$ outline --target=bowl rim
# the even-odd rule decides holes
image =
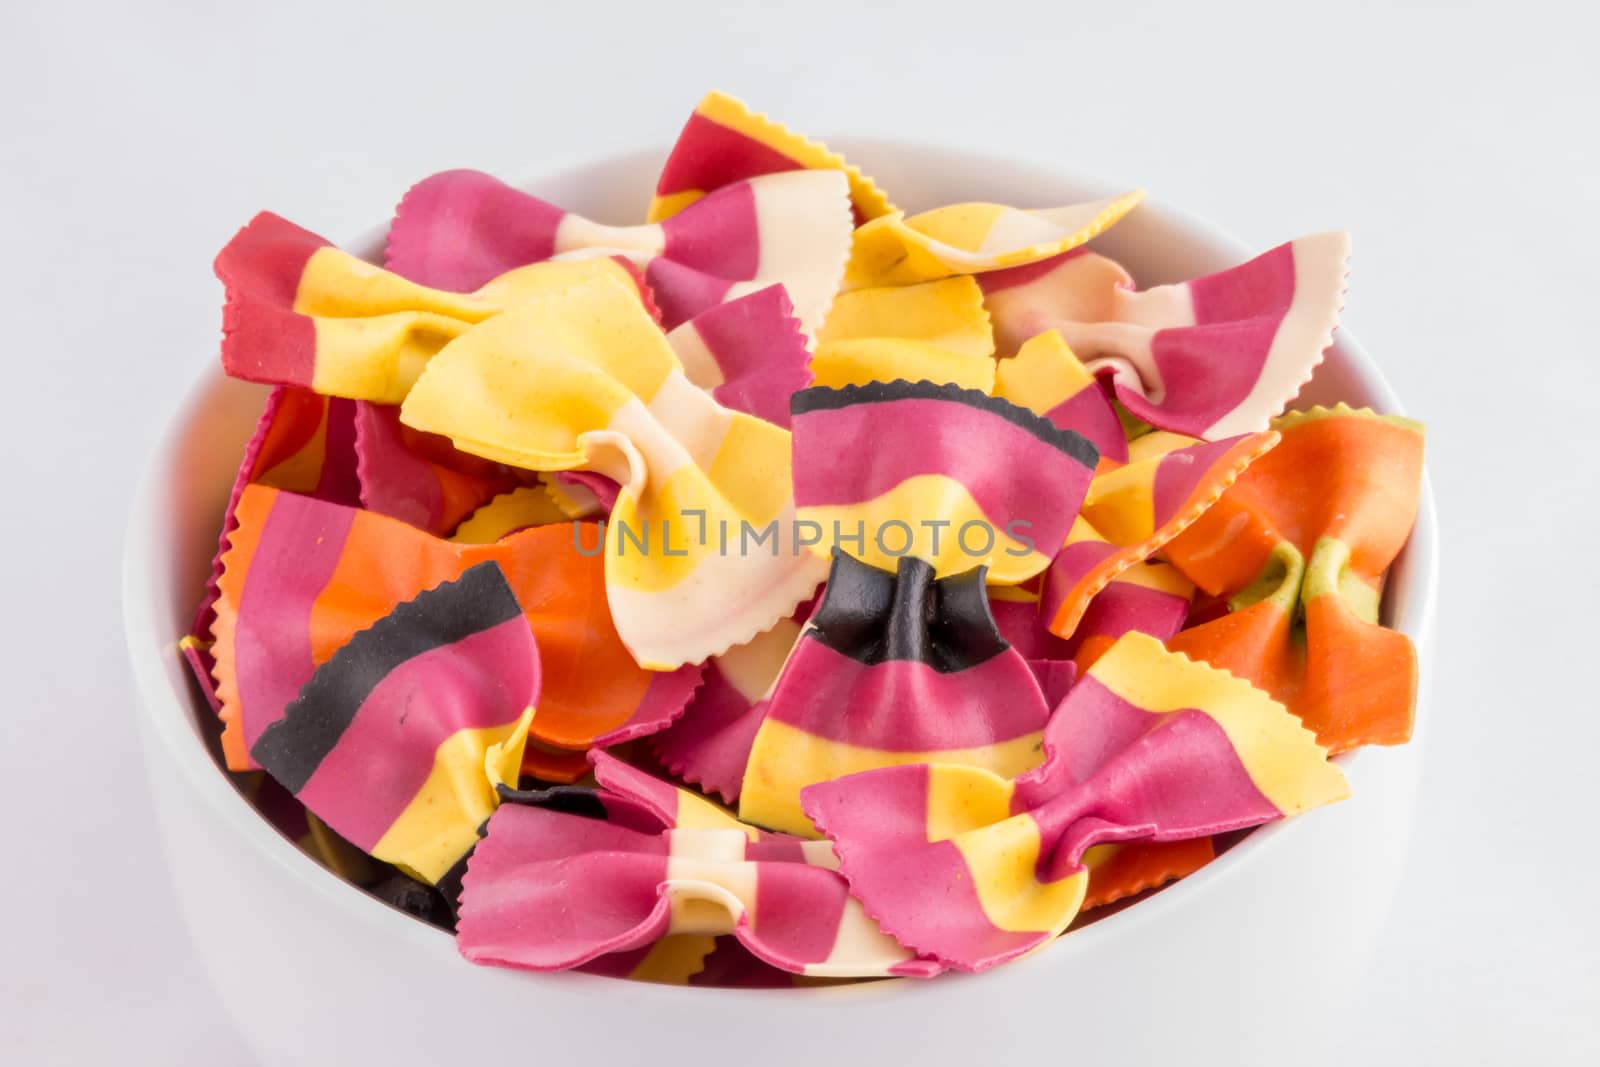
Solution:
[[[389,906],[319,865],[263,818],[214,759],[192,720],[192,701],[175,693],[162,659],[176,656],[178,635],[166,640],[160,635],[158,590],[145,579],[147,558],[160,547],[161,489],[185,428],[194,424],[227,380],[214,362],[186,387],[182,401],[147,455],[133,495],[124,536],[121,583],[123,623],[145,736],[158,739],[201,802],[211,806],[229,827],[297,881],[356,921],[380,925],[382,935],[409,941],[423,951],[462,963],[452,935]],[[1074,930],[1029,956],[988,972],[1017,974],[1155,924],[1190,897],[1228,880],[1300,820],[1284,820],[1258,828],[1199,871],[1130,906]],[[874,156],[920,156],[951,161],[974,160],[1034,179],[1074,185],[1091,198],[1133,188],[1084,169],[1041,157],[964,149],[924,140],[873,136],[839,136],[826,143],[857,163]],[[1407,601],[1403,630],[1424,653],[1432,635],[1438,587],[1438,538],[1436,505],[1425,463],[1416,522],[1403,554],[1419,595]],[[812,1003],[818,998],[930,994],[976,977],[948,971],[941,983],[886,979],[815,988],[748,989],[675,986],[633,982],[628,995],[701,1000],[712,994]],[[633,169],[665,157],[665,146],[559,156],[516,177],[512,184],[525,189],[583,173]],[[1378,364],[1341,324],[1333,342],[1384,413],[1404,414],[1403,406]],[[1251,248],[1220,226],[1156,197],[1146,197],[1138,211],[1162,216],[1195,238],[1247,259]],[[617,979],[578,972],[542,973],[488,967],[508,980],[596,984],[596,989],[614,989]],[[1361,748],[1334,758],[1351,781],[1353,793],[1384,753]],[[341,246],[363,255],[381,254],[388,221],[366,229]],[[1421,747],[1427,717],[1420,715],[1409,746]],[[1417,706],[1423,708],[1429,669],[1423,661]]]

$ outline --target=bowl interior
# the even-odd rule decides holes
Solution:
[[[162,440],[134,507],[124,560],[125,623],[148,732],[170,751],[200,801],[218,807],[234,827],[334,906],[384,913],[370,897],[327,872],[285,840],[247,804],[215,762],[206,710],[176,653],[176,641],[187,629],[210,567],[225,504],[242,450],[263,404],[265,389],[228,379],[212,368],[197,382]],[[976,198],[1038,208],[1126,191],[1124,187],[1066,169],[893,141],[844,139],[833,142],[912,210]],[[1142,285],[1181,280],[1233,265],[1253,253],[1226,234],[1157,200],[1149,200],[1094,244],[1124,264]],[[640,219],[663,154],[655,149],[550,169],[519,184],[540,196],[603,221],[625,223]],[[1424,645],[1430,624],[1436,577],[1436,537],[1431,493],[1425,482],[1417,527],[1390,575],[1384,606],[1385,622]],[[1079,939],[1115,936],[1182,906],[1185,895],[1202,891],[1299,826],[1277,824],[1254,833],[1197,874],[1130,908],[1108,916],[1052,946],[1050,953],[1064,951]],[[1400,404],[1374,364],[1353,339],[1341,331],[1323,363],[1294,406],[1341,401],[1400,414]],[[391,914],[394,936],[412,938],[445,956],[455,957],[450,939],[400,913]],[[366,259],[381,260],[384,226],[378,226],[345,245]],[[1339,757],[1359,796],[1366,752]],[[602,981],[565,974],[556,979]]]

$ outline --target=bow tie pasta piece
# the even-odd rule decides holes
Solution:
[[[678,826],[678,799],[673,793],[682,793],[685,811],[691,820],[703,807],[716,810],[703,800],[629,768],[633,777],[653,782],[653,787],[645,790],[648,800],[629,794],[624,787],[635,783],[625,778],[616,789],[566,785],[537,790],[513,790],[503,785],[498,788],[502,802],[607,821],[617,826],[653,835]],[[591,974],[682,986],[704,972],[721,939],[701,934],[674,934],[631,950],[604,954],[574,969]],[[739,825],[731,815],[722,812],[721,828]],[[609,759],[597,751],[597,759]]]
[[[831,870],[836,866],[831,850],[823,843],[766,831],[739,821],[736,816],[698,794],[655,777],[598,750],[591,755],[598,788],[564,787],[525,792],[499,787],[500,796],[508,803],[609,822],[612,827],[648,836],[659,836],[665,833],[736,835],[745,842],[742,853],[748,861],[799,863]],[[826,909],[822,917],[827,931],[837,930],[840,941],[822,940],[804,953],[813,960],[827,955],[833,968],[849,967],[854,954],[866,949],[875,956],[881,943],[872,925],[859,921],[853,912],[841,916],[839,925]],[[670,940],[681,940],[673,954],[696,973],[701,968],[686,957],[696,949],[703,959],[711,947],[704,934],[675,934],[651,943],[655,948],[623,950],[600,957],[582,968],[593,973],[635,973]],[[782,921],[774,901],[765,914],[767,922],[784,921],[803,928],[813,920],[809,911]],[[932,973],[924,961],[901,966],[903,973]],[[728,837],[730,855],[741,851]],[[688,944],[691,937],[701,939],[698,945]],[[895,948],[896,959],[906,954]]]
[[[790,402],[793,394],[813,383],[807,341],[783,287],[774,285],[734,300],[715,305],[668,332],[667,339],[690,381],[708,391],[721,406],[750,414],[787,429],[790,424]]]
[[[954,386],[896,381],[835,389],[812,387],[793,398],[794,486],[800,517],[818,530],[818,553],[849,545],[853,556],[872,566],[891,571],[906,556],[928,561],[940,578],[986,565],[991,582],[1010,585],[1040,573],[1072,525],[1098,458],[1089,441],[1009,402]]]
[[[836,297],[818,337],[812,367],[818,384],[835,388],[901,379],[912,381],[927,380],[990,393],[994,384],[993,340],[981,290],[969,277],[958,277],[917,285],[854,290]]]
[[[753,743],[767,711],[770,694],[800,635],[803,623],[811,614],[813,603],[807,600],[795,613],[746,643],[734,647],[706,662],[704,684],[697,690],[681,718],[649,739],[651,751],[664,768],[674,775],[718,795],[730,804],[737,803]]]
[[[1094,375],[1076,357],[1057,331],[1050,330],[1026,340],[1012,356],[998,361],[993,392],[997,396],[1042,415],[1059,428],[1077,432],[1094,444],[1101,457],[1101,469],[1129,462],[1127,433],[1109,397]]]
[[[1165,650],[1155,638],[1128,633],[1100,658],[1051,717],[1045,736],[1046,762],[1014,782],[978,768],[937,764],[893,767],[809,787],[801,796],[804,810],[833,842],[852,893],[897,941],[946,966],[980,971],[1037,949],[1065,930],[1083,906],[1090,878],[1085,862],[1091,847],[1108,843],[1178,841],[1258,825],[1341,799],[1349,792],[1342,774],[1293,715],[1242,680]],[[939,895],[911,891],[914,886],[949,887]]]
[[[983,767],[1011,778],[1035,764],[1048,711],[1040,686],[1025,660],[1001,638],[989,610],[981,569],[939,580],[925,561],[902,558],[897,574],[881,571],[838,552],[821,603],[780,676],[751,751],[739,799],[741,819],[807,837],[816,833],[798,805],[802,787],[875,767],[935,761]]]
[[[1071,638],[1094,597],[1122,572],[1145,560],[1198,519],[1249,466],[1271,450],[1278,441],[1277,433],[1270,431],[1206,443],[1168,433],[1146,434],[1130,444],[1130,463],[1096,477],[1085,498],[1083,509],[1050,565],[1042,594],[1042,612],[1052,633]]]
[[[1340,405],[1287,414],[1273,421],[1273,430],[1283,437],[1279,449],[1261,458],[1259,469],[1246,473],[1171,551],[1171,559],[1203,589],[1215,595],[1233,595],[1253,582],[1263,571],[1280,541],[1291,541],[1308,558],[1322,537],[1342,540],[1352,547],[1351,575],[1374,589],[1409,537],[1418,506],[1424,438],[1422,424],[1400,417]]]
[[[751,841],[777,842],[781,838],[738,822],[737,817],[696,794],[653,777],[597,750],[593,755],[595,777],[600,787],[558,786],[537,790],[515,790],[501,784],[498,791],[502,802],[602,820],[622,828],[652,835],[674,829],[739,830]],[[705,971],[721,940],[706,934],[673,934],[634,949],[604,954],[576,968],[588,973],[670,984],[685,984]],[[790,851],[798,858],[804,853],[799,839],[791,839]]]
[[[612,954],[636,950],[670,936],[733,935],[759,959],[792,973],[824,976],[930,975],[939,968],[919,960],[879,930],[849,895],[824,842],[793,846],[752,841],[739,829],[676,829],[650,834],[597,819],[508,803],[497,810],[466,866],[457,934],[459,951],[473,962],[533,970],[565,970]]]
[[[1110,376],[1118,398],[1132,414],[1156,427],[1210,440],[1262,429],[1308,381],[1332,340],[1343,303],[1350,243],[1346,232],[1327,232],[1293,240],[1236,267],[1187,282],[1135,291],[1127,274],[1111,260],[1091,254],[1061,257],[1043,271],[1039,265],[980,278],[1003,350],[1047,329],[1056,329],[1092,374]]]
[[[1273,422],[1283,442],[1240,478],[1207,515],[1165,548],[1171,560],[1208,592],[1228,597],[1234,612],[1176,635],[1171,646],[1252,680],[1288,706],[1335,753],[1364,744],[1401,744],[1411,736],[1417,680],[1416,650],[1407,636],[1378,624],[1383,577],[1411,533],[1419,503],[1424,436],[1419,423],[1342,406],[1287,415]]]
[[[626,645],[646,668],[665,669],[702,661],[769,628],[815,590],[827,565],[796,543],[788,432],[752,416],[726,410],[688,381],[661,333],[639,306],[613,285],[593,285],[586,293],[551,302],[530,302],[479,327],[440,354],[408,398],[401,415],[409,425],[450,436],[463,450],[531,470],[594,469],[621,484],[601,545],[611,614]]]
[[[215,701],[209,638],[227,541],[236,527],[235,508],[245,486],[252,483],[298,492],[336,503],[356,505],[401,519],[435,534],[448,532],[461,518],[511,484],[503,468],[453,450],[448,441],[401,430],[392,409],[281,386],[272,390],[242,459],[230,494],[212,572],[183,653],[209,701]]]
[[[218,255],[214,269],[226,288],[221,362],[231,376],[267,384],[299,386],[322,394],[392,404],[400,403],[427,363],[445,344],[475,325],[530,297],[557,298],[571,286],[607,277],[641,292],[632,266],[604,257],[526,266],[497,277],[470,294],[425,287],[347,254],[322,238],[265,211],[234,237]]]
[[[838,154],[749,109],[741,100],[713,90],[700,102],[679,135],[659,177],[647,218],[653,223],[673,216],[711,192],[732,184],[765,174],[804,169],[841,171],[847,176],[856,225],[894,210],[885,196],[868,177]]]
[[[968,203],[944,206],[908,218],[898,211],[867,222],[856,230],[845,278],[845,288],[909,284],[1028,265],[1075,249],[1104,232],[1137,206],[1144,196],[1143,191],[1051,209],[1025,210],[989,203]]]
[[[539,656],[523,611],[499,567],[488,561],[402,604],[368,629],[357,633],[318,669],[282,718],[263,731],[251,748],[256,762],[350,843],[430,884],[437,883],[476,843],[478,829],[497,804],[496,783],[516,778],[540,686]]]
[[[209,635],[229,538],[237,527],[236,507],[247,485],[256,484],[279,488],[346,505],[359,504],[360,490],[354,446],[354,402],[329,398],[303,390],[279,386],[270,392],[254,432],[247,443],[230,494],[211,574],[190,634],[200,640]],[[202,681],[202,687],[210,691],[209,679]]]
[[[699,301],[694,311],[748,291],[783,283],[805,329],[815,330],[840,284],[850,243],[851,221],[845,176],[834,171],[796,171],[761,176],[727,185],[663,222],[629,226],[606,226],[563,210],[477,171],[450,171],[427,178],[407,192],[391,225],[387,254],[388,267],[403,276],[448,290],[470,291],[525,265],[551,260],[622,257],[644,268],[653,288],[663,278],[675,297],[661,306],[681,314],[686,303]],[[720,286],[722,290],[712,297],[698,290]],[[669,329],[684,319],[667,318]]]
[[[533,740],[578,752],[661,728],[681,713],[699,679],[697,668],[661,674],[640,669],[619,640],[605,607],[602,560],[582,555],[574,541],[583,535],[567,524],[528,529],[486,546],[453,544],[384,516],[253,485],[242,492],[221,581],[212,649],[224,724],[223,747],[229,769],[244,770],[254,765],[249,754],[265,729],[278,720],[318,668],[355,635],[411,598],[484,562],[498,562],[525,612],[540,650],[543,683]]]

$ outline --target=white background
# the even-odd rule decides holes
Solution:
[[[168,891],[144,790],[117,604],[119,538],[133,478],[180,391],[216,353],[220,291],[208,268],[216,249],[263,206],[338,240],[380,220],[411,180],[452,165],[516,174],[558,159],[670,140],[704,90],[720,86],[806,132],[890,133],[1060,161],[1144,185],[1263,248],[1306,231],[1345,225],[1356,237],[1347,321],[1429,431],[1428,462],[1442,513],[1443,573],[1428,756],[1413,852],[1366,991],[1336,1057],[1380,1063],[1593,1063],[1600,1059],[1600,846],[1594,800],[1600,781],[1596,434],[1600,88],[1593,7],[1459,4],[1115,4],[807,5],[585,4],[388,4],[361,10],[324,1],[243,5],[7,6],[0,74],[0,288],[4,303],[3,440],[0,845],[0,1062],[246,1065],[250,1060],[199,969]]]

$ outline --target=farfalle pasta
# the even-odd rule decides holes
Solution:
[[[842,172],[792,170],[731,182],[661,222],[629,226],[606,226],[564,210],[476,171],[451,171],[432,176],[411,189],[399,207],[389,235],[386,260],[391,271],[449,290],[475,291],[517,268],[562,257],[615,256],[639,265],[658,296],[669,327],[713,304],[776,284],[783,284],[806,330],[819,325],[841,277],[848,251],[851,222],[847,182]]]
[[[1119,573],[1090,600],[1065,647],[1082,670],[1086,668],[1118,638],[1129,631],[1147,634],[1166,641],[1184,628],[1193,604],[1195,587],[1176,567],[1161,561],[1142,561]]]
[[[702,661],[767,629],[813,592],[826,569],[821,560],[795,549],[788,432],[760,419],[724,409],[687,379],[669,344],[630,293],[606,278],[554,299],[530,301],[465,335],[438,355],[403,405],[402,418],[411,425],[450,437],[462,450],[533,471],[594,470],[620,483],[620,493],[602,533],[607,595],[614,624],[637,661],[654,670]],[[749,549],[753,536],[775,539],[771,551]]]
[[[870,177],[827,148],[750,109],[742,101],[715,90],[703,98],[680,133],[657,182],[647,218],[653,222],[672,216],[712,191],[758,175],[808,169],[837,170],[847,175],[856,224],[895,210]]]
[[[815,862],[827,850],[801,853],[748,840],[739,830],[685,830],[646,834],[598,820],[509,804],[490,818],[487,836],[469,861],[456,937],[464,955],[473,961],[536,970],[563,970],[674,935],[735,935],[755,956],[780,969],[821,976],[865,977],[932,972],[868,919],[835,870]]]
[[[1166,650],[1154,638],[1129,633],[1102,656],[1056,710],[1045,733],[1046,761],[1039,769],[1012,781],[980,768],[929,763],[878,770],[806,788],[801,797],[805,812],[834,844],[852,891],[898,941],[947,966],[979,971],[1034,950],[1067,928],[1083,905],[1089,878],[1083,859],[1093,845],[1134,841],[1174,841],[1267,823],[1344,797],[1348,790],[1343,775],[1293,715],[1245,682]],[[940,885],[944,893],[915,892],[916,885]]]
[[[1366,744],[1398,744],[1410,738],[1417,685],[1417,654],[1408,636],[1379,625],[1379,602],[1385,574],[1409,534],[1419,504],[1424,436],[1419,424],[1397,417],[1338,407],[1287,414],[1273,423],[1283,443],[1247,473],[1195,525],[1167,546],[1167,555],[1207,592],[1229,598],[1232,613],[1172,637],[1172,646],[1251,680],[1288,706],[1335,752]]]
[[[476,844],[477,830],[497,804],[496,784],[519,776],[524,743],[540,692],[539,654],[521,606],[497,564],[485,562],[399,606],[368,629],[355,635],[318,669],[281,718],[263,730],[250,749],[253,759],[321,819],[364,851],[432,884],[439,881]]]
[[[177,642],[245,798],[317,862],[391,906],[452,933],[467,961],[686,986],[778,988],[986,969],[1043,948],[1064,932],[1194,873],[1257,827],[1343,798],[1349,787],[1330,754],[1408,739],[1415,711],[1416,649],[1382,622],[1384,584],[1420,509],[1423,435],[1415,422],[1342,406],[1284,413],[1333,342],[1350,244],[1341,232],[1302,237],[1214,275],[1143,288],[1096,238],[1140,207],[1141,191],[1045,210],[978,201],[907,213],[854,162],[715,91],[684,125],[640,213],[601,220],[474,170],[447,170],[413,184],[397,205],[380,266],[267,212],[254,217],[216,257],[224,288],[222,365],[230,375],[272,387],[224,508],[218,554],[191,631]]]
[[[1009,585],[1039,574],[1049,563],[1049,552],[1066,538],[1094,470],[1098,453],[1088,441],[1008,402],[954,386],[901,380],[835,389],[814,387],[794,397],[794,492],[800,518],[816,525],[818,552],[846,546],[858,560],[890,570],[901,557],[928,561],[940,577],[986,565],[991,581]],[[893,450],[852,447],[881,436],[900,442]]]
[[[298,492],[336,503],[355,505],[399,518],[433,533],[446,533],[465,515],[513,483],[508,473],[498,466],[455,452],[446,441],[402,429],[392,408],[325,396],[281,385],[272,390],[239,466],[224,517],[223,528],[207,589],[181,650],[209,702],[221,708],[216,696],[210,635],[224,554],[236,524],[234,509],[246,486],[253,483]]]
[[[1180,284],[1135,291],[1131,278],[1114,263],[1094,254],[1068,254],[1050,262],[980,277],[1002,346],[1018,345],[1046,330],[1055,329],[1092,373],[1110,375],[1119,400],[1135,415],[1156,427],[1210,440],[1261,430],[1308,381],[1332,339],[1342,305],[1349,251],[1348,234],[1333,232],[1293,240],[1232,269]]]
[[[606,759],[596,763],[602,789],[586,801],[569,793],[557,800],[506,804],[490,819],[463,877],[457,938],[468,959],[536,970],[568,969],[677,938],[732,935],[761,961],[785,971],[815,976],[856,977],[935,973],[939,967],[917,958],[878,929],[846,891],[828,844],[756,832],[678,789]]]
[[[603,560],[578,553],[570,525],[532,528],[487,545],[457,545],[380,515],[251,484],[241,494],[220,585],[212,650],[225,730],[221,741],[230,767],[243,770],[255,765],[250,755],[263,731],[279,719],[317,669],[356,634],[415,596],[484,562],[498,562],[522,604],[540,650],[543,681],[535,737],[550,745],[585,750],[601,738],[638,736],[664,726],[680,713],[700,678],[696,668],[664,673],[640,669],[619,640],[604,609]]]
[[[270,392],[255,429],[246,446],[224,513],[222,529],[210,579],[190,633],[193,638],[208,640],[222,569],[222,559],[236,523],[235,512],[239,498],[250,483],[286,489],[322,499],[354,505],[361,501],[354,449],[353,402],[281,386]]]
[[[297,386],[330,396],[400,404],[430,359],[446,344],[474,326],[529,298],[558,296],[573,285],[597,278],[613,278],[641,293],[633,268],[606,257],[534,264],[500,275],[467,295],[423,286],[349,255],[318,236],[266,211],[242,230],[217,257],[214,269],[226,288],[222,366],[235,377],[268,384]]]
[[[988,610],[982,569],[938,579],[927,561],[903,556],[896,572],[883,571],[837,552],[822,601],[782,671],[753,744],[739,797],[741,819],[802,836],[816,833],[798,803],[804,786],[875,767],[939,762],[978,766],[1012,778],[1037,762],[1039,741],[1049,713],[1039,682],[1025,660],[1002,639]]]

